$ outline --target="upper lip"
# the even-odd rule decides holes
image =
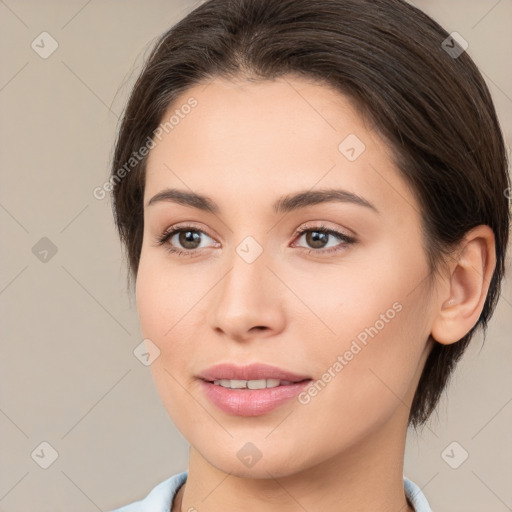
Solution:
[[[298,382],[310,379],[308,375],[302,375],[270,365],[258,363],[252,364],[245,366],[239,366],[229,363],[221,363],[208,368],[201,372],[198,377],[206,381],[212,382],[216,380],[226,379],[229,380],[258,380],[274,378],[283,381]]]

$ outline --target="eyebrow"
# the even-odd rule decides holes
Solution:
[[[296,210],[321,203],[338,202],[355,204],[372,210],[377,213],[380,213],[374,205],[364,198],[356,194],[340,189],[322,189],[320,190],[299,192],[286,195],[279,198],[274,203],[272,207],[275,214],[287,213]],[[194,192],[183,190],[167,188],[159,192],[155,195],[147,202],[146,207],[148,207],[159,202],[172,202],[216,214],[220,214],[220,208],[210,197],[198,194]]]

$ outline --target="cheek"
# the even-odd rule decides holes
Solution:
[[[193,315],[185,315],[190,308],[191,296],[196,289],[194,284],[187,293],[185,283],[186,277],[175,269],[171,272],[165,270],[165,265],[155,257],[141,255],[136,284],[136,297],[139,320],[143,337],[148,338],[159,348],[160,354],[151,364],[150,368],[155,387],[168,414],[179,430],[186,429],[188,408],[183,387],[187,385],[182,376],[191,374],[186,367],[192,359],[187,352],[192,346],[185,336],[179,336]]]
[[[409,244],[400,244],[400,251],[395,250],[398,244],[396,240],[384,239],[367,247],[358,248],[335,263],[298,266],[284,265],[278,270],[284,282],[293,284],[293,292],[302,301],[300,317],[290,318],[290,327],[300,322],[307,330],[325,339],[326,354],[334,344],[337,348],[344,348],[347,342],[357,337],[362,341],[378,331],[380,337],[388,338],[388,344],[404,343],[406,334],[400,334],[398,330],[425,318],[420,309],[427,305],[428,298],[421,285],[428,274],[428,269],[417,234],[415,232]]]
[[[163,309],[167,304],[163,296],[164,294],[161,285],[161,280],[158,279],[159,269],[155,266],[150,264],[151,262],[141,254],[136,283],[136,297],[137,307],[142,333],[145,338],[150,338],[154,342],[161,336],[163,327],[162,320]]]
[[[154,337],[156,344],[166,342],[159,349],[165,350],[176,331],[182,331],[184,325],[193,320],[195,321],[200,308],[201,299],[214,283],[213,277],[203,272],[190,272],[186,266],[182,266],[172,263],[163,249],[158,251],[142,253],[137,276],[136,293],[137,308],[142,331],[144,336],[150,338]]]
[[[381,298],[368,302],[368,309],[363,313],[359,310],[357,319],[347,317],[344,325],[338,322],[339,330],[344,333],[333,341],[324,344],[320,350],[310,351],[308,359],[316,369],[316,379],[302,397],[296,418],[298,428],[311,428],[321,422],[321,437],[333,440],[327,452],[335,445],[339,449],[343,449],[382,429],[393,417],[407,419],[414,390],[417,384],[416,377],[424,343],[421,337],[421,328],[417,326],[417,305],[409,298],[390,304]],[[385,320],[368,312],[383,313]]]
[[[136,297],[139,320],[143,337],[151,340],[160,349],[160,355],[151,365],[151,371],[160,395],[170,411],[170,398],[179,396],[183,389],[181,385],[187,386],[204,355],[204,344],[197,338],[205,335],[206,316],[208,305],[208,292],[219,278],[210,272],[190,272],[186,267],[170,263],[165,254],[151,253],[141,254],[136,286]]]
[[[336,428],[349,429],[352,419],[359,419],[353,424],[369,426],[386,418],[398,407],[405,407],[406,396],[415,385],[418,368],[429,332],[429,292],[426,288],[425,278],[428,274],[428,267],[417,244],[402,248],[398,254],[390,244],[381,246],[372,253],[368,252],[363,258],[347,260],[346,265],[315,273],[315,279],[306,280],[294,290],[299,296],[307,297],[307,303],[321,321],[314,320],[297,327],[304,340],[317,338],[318,343],[312,345],[308,357],[320,380],[309,405],[311,415],[333,415],[333,435]],[[329,334],[319,339],[318,332],[326,333],[321,324],[329,326]],[[339,422],[344,418],[350,418],[350,422]]]

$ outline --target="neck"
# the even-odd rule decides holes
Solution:
[[[212,465],[195,449],[190,447],[189,469],[186,483],[178,492],[172,512],[182,512],[190,510],[199,510],[206,512],[243,510],[249,512],[294,512],[299,508],[307,510],[321,510],[325,512],[339,512],[341,503],[343,510],[366,512],[377,510],[384,512],[415,512],[406,501],[403,484],[403,462],[406,432],[403,427],[403,418],[394,417],[388,423],[346,450],[305,469],[292,473],[281,468],[280,473],[265,456],[256,464],[261,464],[257,478],[238,473],[240,466],[229,467],[224,471]]]

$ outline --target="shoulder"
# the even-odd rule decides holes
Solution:
[[[425,496],[419,486],[403,475],[404,488],[405,494],[412,507],[414,508],[415,512],[433,512]]]
[[[174,475],[158,484],[148,493],[146,497],[138,501],[125,505],[109,512],[169,512],[173,500],[179,488],[186,480],[189,471],[185,471]]]

